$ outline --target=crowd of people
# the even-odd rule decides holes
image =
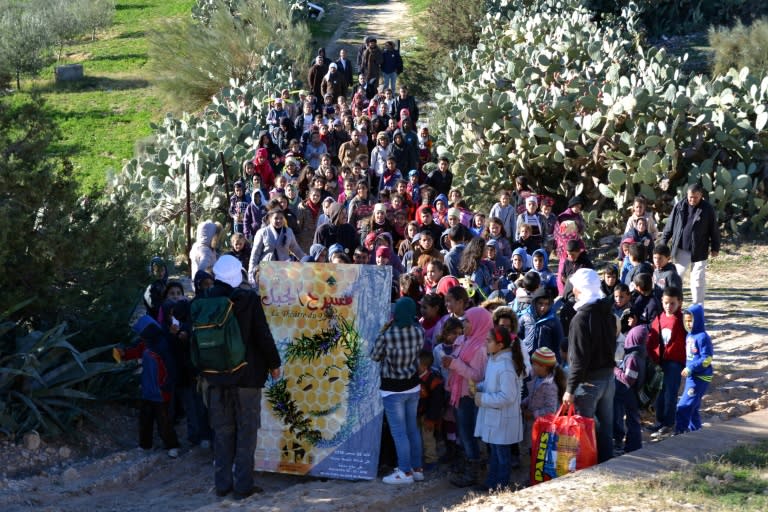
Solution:
[[[320,50],[308,74],[308,90],[295,96],[285,89],[271,104],[253,159],[244,162],[229,205],[231,235],[219,222],[200,222],[190,258],[197,295],[213,287],[224,295],[241,288],[258,294],[260,263],[267,261],[375,265],[391,267],[392,318],[375,341],[371,358],[381,362],[381,395],[396,454],[396,468],[383,481],[389,484],[408,484],[423,479],[425,471],[447,471],[440,461],[452,462],[451,483],[490,489],[509,485],[511,470],[525,460],[533,420],[572,403],[579,414],[596,418],[599,461],[642,446],[639,392],[648,357],[664,371],[663,388],[655,402],[656,423],[648,426],[657,438],[700,428],[699,407],[712,375],[712,345],[704,330],[703,308],[707,257],[718,255],[719,238],[715,216],[699,185],[691,185],[660,233],[646,199],[636,196],[616,258],[595,270],[585,242],[584,197],[554,198],[540,192],[522,175],[499,185],[498,201],[487,211],[472,206],[454,183],[450,159],[436,154],[428,125],[420,124],[418,102],[397,79],[403,65],[396,44],[367,37],[358,55],[356,84],[344,49],[334,63]],[[256,488],[246,466],[232,476],[233,451],[251,450],[256,438],[220,446],[218,434],[252,416],[257,404],[234,400],[216,406],[228,419],[209,422],[215,425],[216,491],[223,496],[233,487],[241,496]],[[246,317],[264,318],[259,301],[241,299],[250,350],[267,356],[244,387],[260,389],[268,372],[280,376],[269,327]],[[169,295],[171,282],[146,295],[151,312],[175,345],[183,346],[189,335],[184,298]],[[184,390],[191,444],[211,439],[201,402]],[[691,308],[683,308],[683,272],[691,266]],[[230,253],[217,255],[224,236],[230,237]],[[186,355],[176,354],[177,367],[185,365]],[[568,203],[566,209],[555,214],[555,205]],[[168,433],[167,448],[178,444]],[[479,478],[487,461],[487,478]],[[686,390],[678,397],[682,378]]]

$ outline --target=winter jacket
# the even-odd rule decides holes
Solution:
[[[614,368],[614,375],[617,381],[636,391],[640,389],[643,385],[645,380],[645,364],[647,356],[646,347],[646,343],[649,332],[648,328],[644,325],[639,325],[632,328],[627,334],[624,341],[624,356],[618,367]]]
[[[425,372],[420,375],[420,397],[417,410],[417,416],[421,417],[426,422],[431,422],[433,425],[439,421],[443,414],[445,399],[444,382],[440,373],[428,368]]]
[[[662,313],[650,324],[650,332],[647,349],[648,353],[656,363],[660,363],[664,361],[674,361],[684,365],[686,358],[686,334],[683,323],[682,311],[678,311],[673,315],[669,317],[666,313]]]
[[[517,374],[512,357],[511,350],[507,349],[490,356],[487,363],[484,380],[477,385],[480,404],[477,415],[474,436],[479,437],[486,443],[500,445],[507,445],[519,442],[523,439],[523,423],[520,408],[520,403],[522,379]]]
[[[461,258],[464,248],[464,244],[458,244],[449,250],[444,256],[443,262],[446,266],[448,270],[448,274],[452,276],[459,277],[463,276],[459,270],[459,266]]]
[[[392,116],[398,121],[400,121],[400,113],[402,109],[407,109],[412,120],[415,126],[419,118],[419,110],[414,96],[409,95],[403,98],[399,95],[395,98]]]
[[[693,324],[690,332],[686,338],[686,367],[689,373],[689,376],[707,382],[711,382],[713,373],[712,361],[713,357],[713,345],[710,337],[705,331],[703,306],[699,304],[695,304],[687,310],[693,317]]]
[[[500,203],[495,203],[492,207],[489,213],[489,217],[496,217],[500,219],[504,228],[505,234],[507,238],[511,238],[515,236],[516,220],[517,213],[513,204],[510,204],[504,208]]]
[[[176,380],[176,366],[174,358],[170,350],[169,343],[161,326],[155,322],[151,322],[140,334],[140,341],[136,346],[126,349],[123,356],[125,360],[137,359],[140,357],[142,361],[141,386],[141,393],[142,399],[154,402],[167,402],[171,400]]]
[[[664,290],[667,287],[675,287],[682,291],[683,287],[682,279],[678,273],[675,265],[671,262],[670,262],[662,268],[654,270],[653,275],[654,292],[660,301]]]
[[[632,295],[630,304],[630,308],[633,314],[637,315],[639,322],[646,325],[652,323],[655,318],[661,314],[662,310],[659,299],[652,293],[646,296],[635,291]]]
[[[453,182],[453,173],[449,170],[444,173],[437,169],[431,172],[430,172],[425,181],[425,184],[430,186],[440,193],[447,195],[449,192]]]
[[[317,209],[317,215],[315,215],[306,203],[308,200],[300,203],[297,210],[297,220],[299,229],[296,238],[299,245],[304,252],[307,253],[314,240],[318,219],[322,209],[322,205],[318,204]]]
[[[190,251],[190,258],[192,275],[196,274],[198,270],[203,270],[210,273],[213,266],[217,259],[216,251],[213,249],[212,244],[217,232],[217,226],[212,220],[207,220],[198,225],[196,240]]]
[[[377,176],[381,176],[386,168],[386,159],[390,156],[392,145],[390,144],[386,147],[377,144],[370,153],[370,167],[373,169]]]
[[[263,261],[291,261],[291,254],[299,261],[305,254],[297,242],[296,238],[291,228],[284,226],[278,231],[270,225],[262,228],[254,235],[253,248],[250,259],[248,272],[249,280],[252,284],[255,282],[255,275],[259,265]]]
[[[377,46],[366,48],[363,54],[360,71],[365,77],[368,82],[379,78],[381,73],[382,57],[382,53],[381,48]]]
[[[528,395],[523,404],[524,408],[531,412],[535,418],[548,414],[557,412],[559,404],[559,391],[556,383],[554,379],[554,373],[544,377],[534,377],[527,382]]]
[[[615,364],[614,358],[616,346],[616,335],[617,327],[615,318],[611,310],[611,304],[603,300],[598,301],[581,306],[577,311],[570,324],[568,338],[568,358],[569,368],[567,386],[567,391],[573,393],[578,385],[595,378],[604,378],[611,375]]]
[[[538,249],[532,255],[532,257],[538,255],[543,257],[544,267],[540,270],[532,269],[540,275],[541,281],[541,287],[543,287],[550,291],[552,297],[557,295],[557,279],[554,273],[549,270],[548,266],[549,260],[549,256],[546,250]]]
[[[244,235],[249,241],[252,240],[258,230],[261,229],[263,219],[266,213],[266,209],[262,202],[257,203],[253,201],[246,207],[244,218]]]
[[[539,348],[546,347],[553,351],[556,356],[558,363],[562,363],[561,356],[561,346],[564,341],[564,335],[561,324],[555,313],[555,308],[550,308],[546,315],[538,318],[536,311],[535,304],[531,304],[520,317],[519,322],[519,331],[518,335],[522,342],[522,348],[530,355]]]
[[[693,263],[706,260],[709,255],[709,251],[720,252],[720,235],[717,224],[716,213],[710,203],[702,199],[693,213],[694,217],[692,230],[691,253],[691,259]],[[688,208],[687,199],[681,199],[674,207],[663,231],[660,243],[668,245],[674,255],[676,250],[681,249],[680,245],[682,241],[685,214],[684,209]]]
[[[363,155],[368,159],[368,149],[366,145],[360,142],[355,144],[351,141],[342,143],[338,152],[338,157],[342,165],[352,165],[352,162],[356,160],[359,156]]]

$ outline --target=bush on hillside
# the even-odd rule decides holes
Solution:
[[[485,19],[481,38],[474,50],[460,49],[451,55],[458,69],[450,76],[443,76],[444,87],[437,93],[436,131],[440,136],[438,151],[454,156],[453,170],[475,207],[487,207],[500,188],[509,184],[516,175],[526,175],[537,190],[556,196],[564,207],[565,198],[581,192],[592,205],[587,220],[593,231],[619,227],[634,196],[641,193],[654,202],[656,211],[666,212],[679,187],[701,180],[726,227],[735,232],[765,229],[768,213],[765,178],[768,174],[768,77],[757,76],[745,70],[710,79],[686,76],[680,70],[680,63],[662,51],[638,46],[638,10],[629,8],[615,23],[591,23],[591,14],[574,0],[543,0],[533,7],[516,0],[500,1],[498,14]]]
[[[743,25],[740,21],[734,28],[709,28],[709,43],[714,50],[712,73],[717,75],[726,73],[730,68],[741,69],[745,67],[755,74],[763,75],[768,74],[768,18],[763,18],[756,21],[750,26]]]
[[[14,313],[12,320],[22,319],[36,329],[48,329],[65,320],[71,329],[81,331],[76,342],[82,347],[100,345],[114,340],[119,326],[124,326],[145,279],[144,269],[147,259],[147,243],[124,201],[105,201],[98,198],[77,197],[77,182],[73,179],[69,162],[53,155],[50,148],[58,139],[60,133],[46,112],[42,98],[33,95],[29,100],[16,104],[0,97],[0,190],[0,266],[3,270],[3,285],[0,289],[0,312],[33,296],[32,301]]]
[[[236,17],[227,9],[219,8],[212,10],[207,24],[194,19],[168,20],[149,35],[151,63],[155,76],[155,81],[179,109],[185,111],[194,111],[205,106],[216,93],[231,79],[244,83],[257,79],[264,65],[266,52],[279,48],[287,66],[296,65],[302,68],[309,58],[309,32],[306,23],[294,20],[289,4],[283,0],[265,0],[258,2],[239,2]]]

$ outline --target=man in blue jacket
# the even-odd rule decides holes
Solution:
[[[720,237],[715,210],[710,203],[703,198],[704,190],[699,183],[688,186],[686,200],[681,200],[675,205],[667,222],[661,237],[661,244],[665,244],[670,247],[678,273],[682,279],[685,270],[691,267],[691,304],[704,304],[705,294],[707,260],[709,256],[717,257],[720,247]]]

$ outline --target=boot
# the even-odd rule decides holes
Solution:
[[[451,476],[449,480],[452,485],[459,487],[470,487],[477,484],[481,463],[479,460],[469,460],[465,466],[464,471]]]

